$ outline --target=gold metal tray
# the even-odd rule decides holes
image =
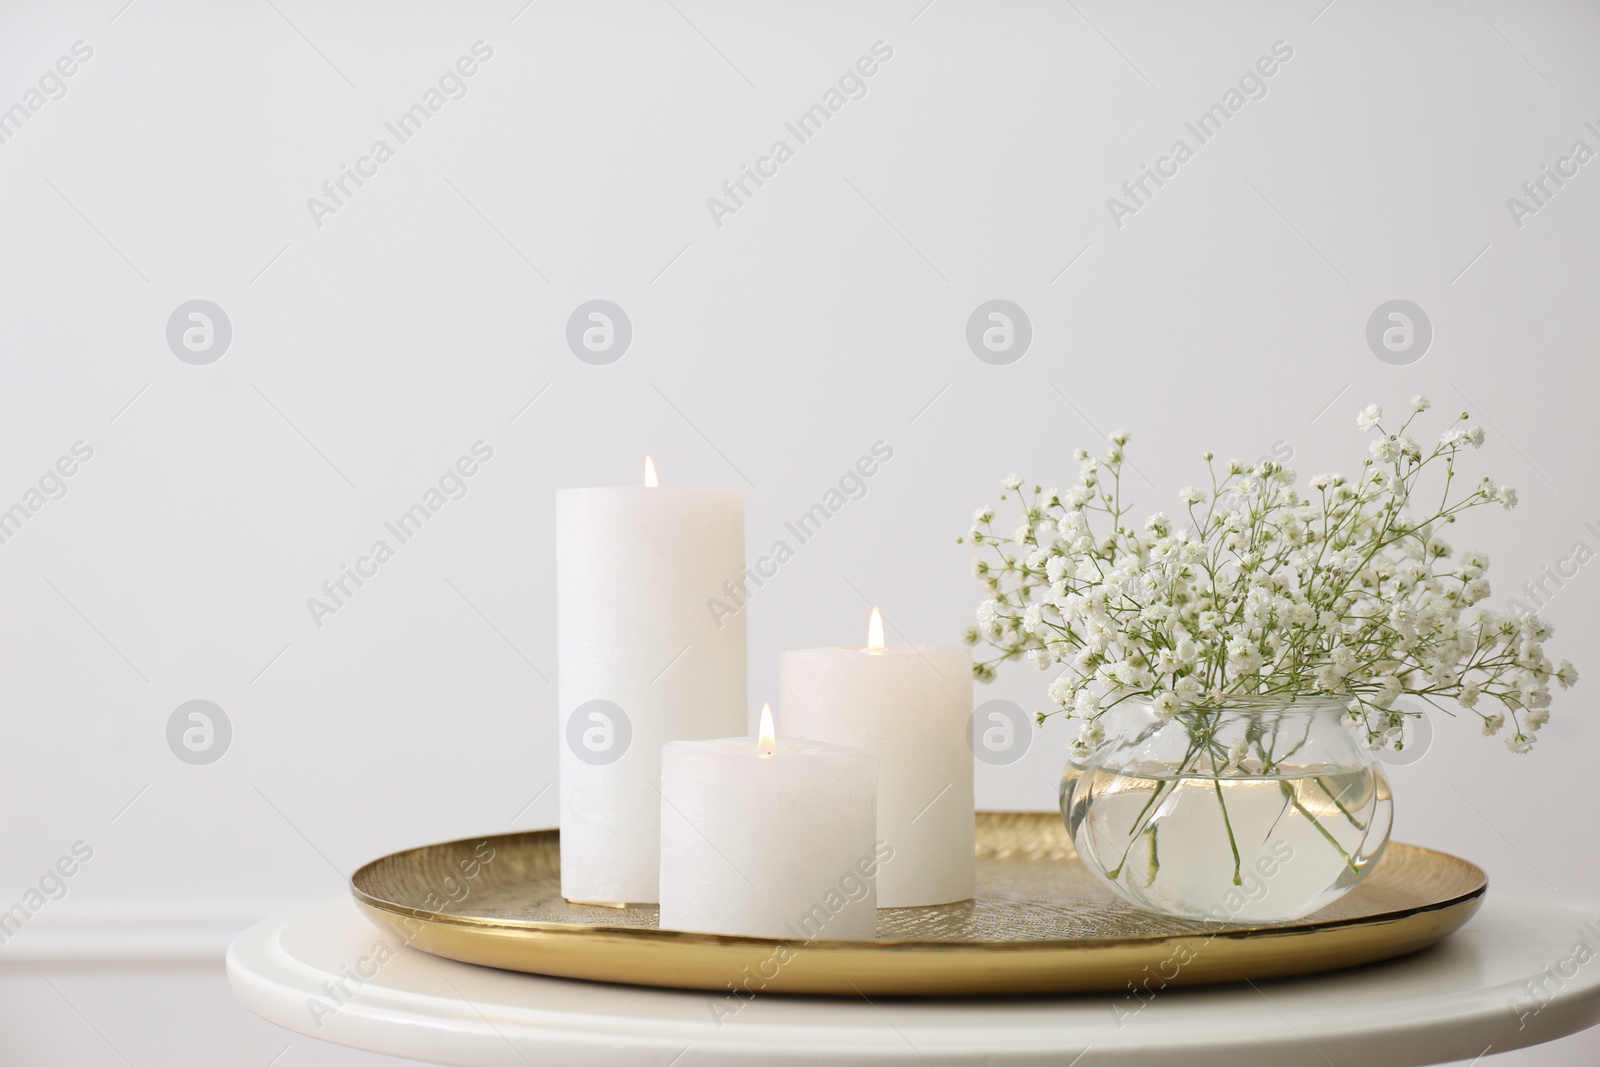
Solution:
[[[927,996],[1109,991],[1270,978],[1327,971],[1405,955],[1435,943],[1463,925],[1476,912],[1488,887],[1485,873],[1472,863],[1435,851],[1393,842],[1368,879],[1328,908],[1294,923],[1249,927],[1168,919],[1140,911],[1103,888],[1080,863],[1060,818],[1052,813],[980,813],[977,818],[977,894],[972,901],[947,906],[880,910],[876,941],[783,941],[659,930],[653,905],[617,909],[569,904],[559,894],[559,832],[548,830],[464,840],[398,852],[362,867],[352,878],[353,895],[369,918],[413,947],[462,962],[559,977],[714,991],[727,996],[733,986],[758,992]]]

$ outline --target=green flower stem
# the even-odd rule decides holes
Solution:
[[[1173,783],[1169,781],[1161,781],[1136,818],[1134,830],[1130,834],[1129,843],[1115,868],[1107,872],[1107,876],[1113,881],[1118,878],[1139,836],[1146,828],[1146,815],[1168,787]],[[1154,842],[1152,838],[1152,851],[1154,848]]]
[[[1349,854],[1323,825],[1317,817],[1304,807],[1287,781],[1280,781],[1280,787],[1289,803],[1298,811],[1307,818],[1318,831],[1340,855],[1351,873],[1358,873],[1358,869]]]
[[[1315,780],[1318,785],[1352,825],[1357,829],[1365,832],[1368,825],[1360,821],[1328,787],[1322,776],[1318,776]]]
[[[1170,788],[1191,768],[1199,753],[1199,745],[1193,741],[1181,767],[1173,779],[1159,782],[1134,821],[1134,826],[1129,835],[1129,843],[1115,868],[1107,871],[1107,877],[1114,881],[1119,877],[1138,838],[1148,828],[1148,819],[1154,817],[1153,809],[1164,792]],[[1155,840],[1152,835],[1152,862],[1158,868],[1159,864],[1154,854]]]
[[[1234,861],[1233,884],[1237,886],[1242,885],[1241,870],[1242,862],[1226,807],[1219,780],[1213,778],[1212,782],[1217,796]]]

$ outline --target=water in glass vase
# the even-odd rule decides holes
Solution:
[[[1062,813],[1088,869],[1109,880],[1122,895],[1147,908],[1171,915],[1245,923],[1299,919],[1345,893],[1380,856],[1387,840],[1392,804],[1387,781],[1377,767],[1319,769],[1278,764],[1270,774],[1244,777],[1133,773],[1094,767],[1081,768],[1062,780]]]

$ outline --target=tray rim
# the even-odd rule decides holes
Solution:
[[[1430,854],[1466,869],[1476,882],[1475,887],[1457,895],[1415,906],[1352,917],[1321,920],[1303,919],[1261,926],[1202,924],[1199,929],[1123,937],[1018,940],[880,939],[857,940],[776,938],[720,934],[602,923],[572,923],[538,919],[503,919],[445,913],[414,908],[375,896],[360,888],[358,881],[376,866],[413,852],[535,835],[559,837],[559,827],[466,837],[399,850],[372,860],[356,869],[348,879],[354,900],[364,908],[390,915],[450,926],[532,934],[611,936],[707,945],[766,947],[782,944],[803,944],[809,949],[853,951],[870,948],[910,951],[1000,952],[1082,950],[1123,946],[1150,946],[1181,939],[1257,940],[1388,924],[1433,912],[1446,912],[1470,904],[1472,914],[1488,892],[1489,876],[1478,864],[1442,850],[1391,841],[1388,847]],[[1036,811],[978,811],[976,816],[1060,818],[1055,813]]]

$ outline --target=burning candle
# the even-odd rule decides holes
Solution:
[[[662,751],[660,926],[667,929],[783,939],[869,940],[875,933],[875,875],[892,865],[892,851],[877,844],[875,803],[879,760],[869,752],[798,738],[777,739],[770,707],[763,707],[759,736],[668,743]]]
[[[882,870],[877,885],[879,907],[924,906],[971,898],[975,881],[973,757],[968,735],[972,707],[971,654],[962,646],[885,645],[881,614],[873,607],[866,647],[834,647],[782,652],[779,667],[780,702],[790,729],[820,741],[866,749],[881,758],[878,803],[878,838],[893,849],[895,859]]]
[[[656,902],[659,882],[660,754],[665,742],[726,736],[743,730],[746,702],[744,615],[713,621],[705,609],[705,599],[744,572],[744,498],[737,488],[661,487],[653,461],[646,456],[643,486],[561,490],[557,495],[558,721],[560,725],[561,871],[563,894],[572,901],[612,904]]]

